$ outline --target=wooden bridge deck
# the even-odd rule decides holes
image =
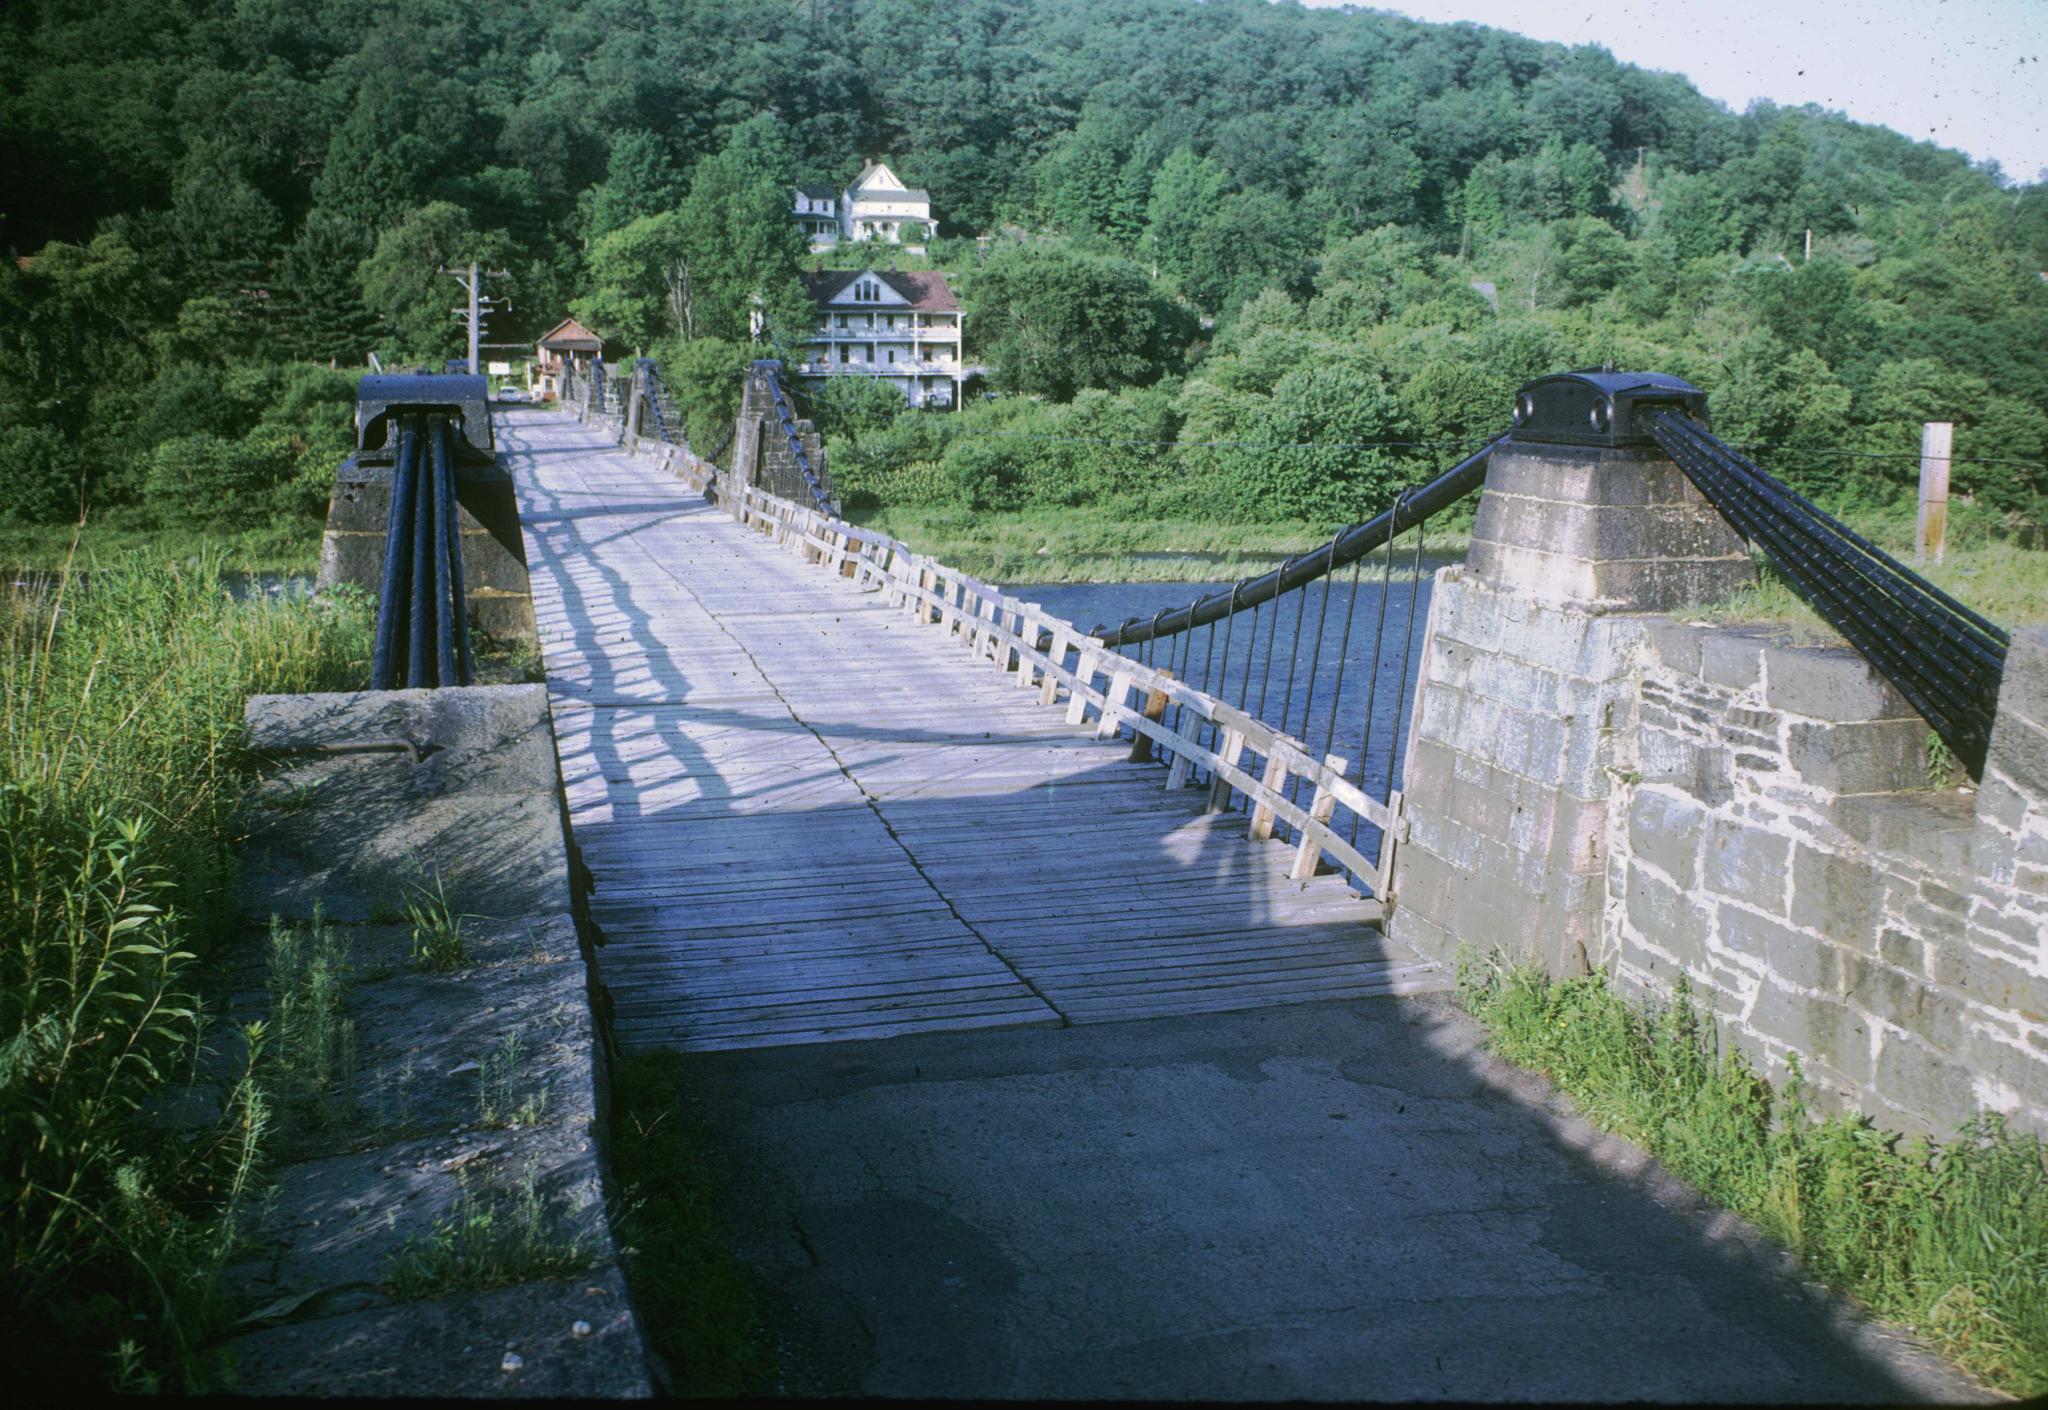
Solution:
[[[1377,907],[1328,875],[1304,884],[1286,880],[1287,847],[1246,841],[1242,814],[1202,815],[1197,791],[1166,794],[1157,767],[1127,762],[1128,745],[1076,727],[907,614],[772,545],[646,462],[631,460],[570,417],[533,410],[499,418],[501,459],[515,475],[573,834],[593,875],[600,973],[614,997],[618,1036],[628,1045],[709,1048],[806,1043],[943,1029],[1112,1020],[1443,988],[1443,973],[1380,937]]]

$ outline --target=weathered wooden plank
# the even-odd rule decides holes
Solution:
[[[1350,827],[1334,810],[1378,806],[1284,735],[1099,644],[1073,625],[880,536],[752,490],[745,527],[684,490],[667,454],[631,461],[574,423],[524,411],[507,418],[501,452],[518,485],[572,830],[595,885],[589,900],[623,1043],[706,1048],[833,1041],[999,1024],[1084,1021],[1360,995],[1433,981],[1367,927],[1381,912],[1331,875],[1287,881],[1288,865]],[[1237,811],[1204,812],[1247,796],[1265,808],[1265,831],[1288,825],[1290,847],[1256,846]],[[1250,773],[1277,763],[1307,781],[1297,804]],[[1128,724],[1169,767],[1131,763],[1117,727]]]

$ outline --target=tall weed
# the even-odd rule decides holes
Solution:
[[[357,606],[231,602],[214,558],[180,566],[131,556],[0,599],[0,1269],[0,1343],[43,1378],[164,1389],[206,1389],[220,1377],[208,1345],[227,1324],[217,1273],[232,1246],[236,1211],[252,1191],[270,1115],[254,1066],[268,1034],[258,1025],[238,1035],[244,1059],[228,1077],[208,1077],[197,981],[203,958],[232,927],[230,821],[248,776],[239,723],[247,694],[356,686],[367,654],[368,616]],[[196,1100],[173,1112],[182,1085]]]

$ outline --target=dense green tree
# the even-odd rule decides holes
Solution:
[[[696,291],[680,214],[671,211],[643,216],[599,238],[589,253],[586,291],[570,305],[576,316],[601,335],[644,349],[667,337],[689,338],[697,333]]]
[[[500,265],[510,254],[510,242],[502,231],[477,231],[465,210],[448,202],[434,202],[413,211],[381,235],[372,254],[358,268],[364,304],[380,318],[383,330],[402,354],[436,356],[453,354],[465,347],[465,331],[451,312],[466,297],[462,285],[443,272],[476,261],[486,269]]]
[[[754,336],[757,314],[764,333],[798,340],[809,332],[812,308],[796,276],[806,243],[790,215],[790,193],[794,180],[793,160],[781,127],[771,116],[760,114],[734,128],[721,151],[699,163],[679,213],[684,285],[682,334],[745,341]]]
[[[1178,361],[1193,333],[1192,319],[1151,285],[1141,268],[1127,260],[1099,257],[1069,247],[1021,247],[992,255],[970,283],[966,300],[967,328],[980,353],[994,365],[997,384],[1007,391],[1069,399],[1083,387],[1112,388],[1154,381]]]
[[[1233,193],[1219,200],[1197,226],[1189,242],[1186,266],[1180,280],[1182,289],[1203,309],[1226,317],[1242,302],[1268,286],[1305,291],[1309,284],[1310,258],[1315,246],[1314,235],[1293,205],[1275,194],[1261,191]]]
[[[1186,278],[1193,267],[1195,237],[1205,219],[1229,188],[1229,174],[1219,165],[1183,146],[1174,151],[1157,169],[1148,195],[1143,250],[1160,270],[1178,279]]]
[[[589,191],[586,206],[585,240],[594,242],[635,220],[676,209],[686,189],[683,178],[670,156],[664,141],[651,131],[628,130],[616,135],[611,146],[604,181]]]
[[[276,346],[288,357],[319,361],[360,362],[377,341],[377,323],[364,301],[357,268],[370,253],[369,243],[352,224],[318,210],[310,214],[280,257],[272,285],[272,329]]]

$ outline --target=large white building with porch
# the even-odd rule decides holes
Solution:
[[[836,192],[828,185],[802,185],[795,190],[791,213],[815,250],[824,250],[843,242],[877,241],[919,249],[937,233],[928,192],[906,187],[885,164],[872,163],[848,186]]]
[[[961,404],[967,380],[981,371],[965,364],[963,356],[963,316],[951,286],[941,272],[818,271],[802,276],[818,315],[803,359],[791,371],[808,379],[860,376],[884,380],[896,387],[912,407],[955,408]]]

